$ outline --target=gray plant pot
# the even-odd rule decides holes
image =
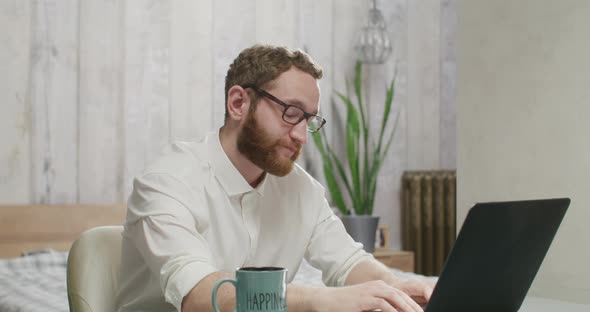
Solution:
[[[353,216],[341,216],[341,219],[348,233],[354,240],[363,244],[364,250],[370,253],[374,253],[375,238],[379,220],[379,217],[375,216],[359,215]]]

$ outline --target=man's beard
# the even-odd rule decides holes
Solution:
[[[237,143],[238,150],[249,160],[257,166],[270,174],[283,177],[292,171],[295,161],[300,154],[301,148],[301,144],[294,142],[281,142],[281,139],[274,140],[258,123],[254,116],[254,111],[249,111],[244,125],[238,136]],[[297,150],[288,160],[278,154],[276,149],[282,146],[294,148]]]

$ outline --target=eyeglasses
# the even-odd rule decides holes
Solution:
[[[287,104],[277,98],[271,94],[261,89],[254,85],[244,85],[243,88],[250,88],[259,94],[271,100],[277,104],[281,105],[284,109],[282,116],[282,119],[286,122],[290,124],[295,125],[299,124],[303,119],[307,120],[307,130],[312,133],[319,131],[326,122],[326,121],[323,117],[305,112],[304,110],[299,107],[292,105]]]

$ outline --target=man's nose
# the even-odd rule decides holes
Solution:
[[[308,121],[304,118],[302,121],[292,127],[290,134],[292,139],[302,145],[306,144],[308,131],[307,130],[307,125]]]

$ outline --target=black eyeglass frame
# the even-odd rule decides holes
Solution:
[[[322,120],[319,126],[318,126],[316,130],[311,130],[308,126],[307,128],[308,132],[313,133],[318,131],[326,124],[326,120],[321,116],[313,114],[308,113],[298,106],[287,104],[282,101],[273,95],[264,90],[263,90],[256,86],[251,84],[241,86],[245,89],[249,88],[260,94],[265,97],[280,105],[284,108],[282,115],[282,120],[292,125],[296,125],[305,119],[308,120],[313,117],[314,118]],[[302,112],[304,114],[295,122],[288,121],[285,117],[286,111],[291,107],[292,107]]]

